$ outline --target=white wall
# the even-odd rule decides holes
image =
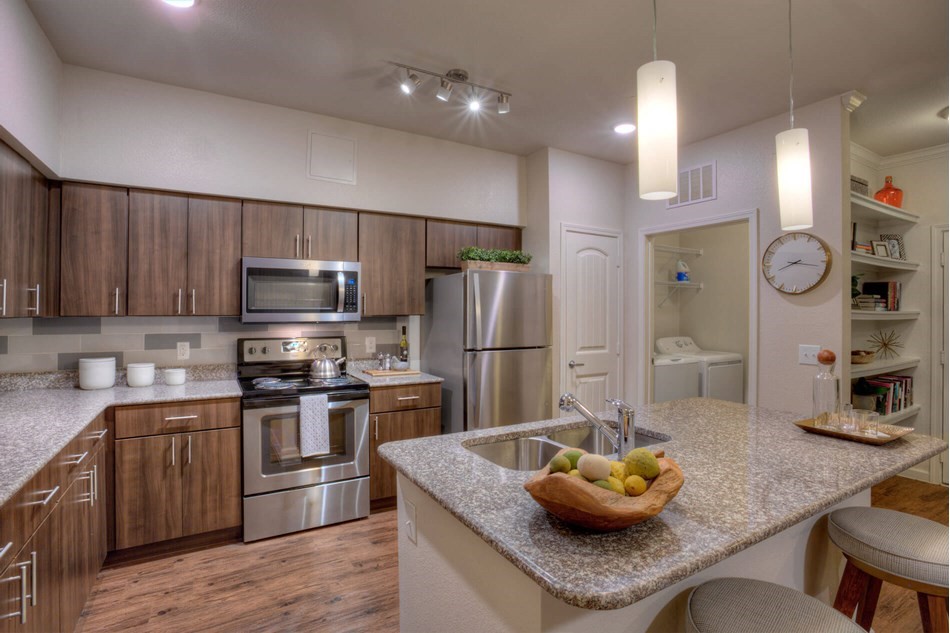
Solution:
[[[23,0],[3,0],[0,4],[0,86],[2,90],[0,101],[0,138],[23,155],[47,176],[53,176],[59,170],[59,153],[61,85],[63,66],[53,48]]]
[[[64,69],[61,178],[219,195],[343,207],[522,226],[526,199],[523,157],[330,117],[66,65]],[[343,184],[307,178],[310,131],[357,140],[357,185]]]
[[[810,131],[815,226],[809,231],[822,238],[833,252],[833,267],[828,279],[818,288],[804,295],[784,295],[771,288],[757,270],[759,348],[748,353],[758,355],[758,405],[766,407],[810,414],[811,381],[816,368],[797,364],[797,348],[800,343],[820,344],[841,354],[849,344],[843,341],[842,327],[849,276],[841,262],[845,235],[842,211],[846,196],[845,169],[847,122],[840,100],[836,97],[796,110],[796,123]],[[759,208],[758,253],[783,232],[779,225],[775,168],[775,135],[788,127],[786,113],[680,149],[680,165],[693,165],[716,161],[718,170],[717,199],[667,211],[664,201],[652,202],[640,200],[637,193],[636,164],[629,167],[626,180],[625,268],[635,273],[640,261],[638,230],[694,219],[710,218]],[[627,275],[625,369],[627,395],[637,394],[637,401],[645,401],[645,382],[640,365],[643,357],[636,340],[640,320],[638,298],[643,280],[639,274]]]

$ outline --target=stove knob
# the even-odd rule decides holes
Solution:
[[[261,348],[261,353],[266,355],[268,352],[268,348],[265,346]]]
[[[251,347],[247,349],[249,355],[253,355],[256,353],[256,349],[255,347]]]

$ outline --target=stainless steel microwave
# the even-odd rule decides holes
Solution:
[[[290,259],[243,257],[242,262],[242,322],[324,322],[359,321],[361,312],[360,264],[356,262],[322,261]]]

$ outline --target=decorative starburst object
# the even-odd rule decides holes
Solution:
[[[878,356],[885,359],[900,356],[896,348],[903,348],[903,344],[901,341],[901,336],[893,330],[885,333],[883,330],[872,335],[868,340],[871,345]]]

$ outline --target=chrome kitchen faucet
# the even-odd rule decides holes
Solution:
[[[561,395],[559,402],[559,408],[566,412],[576,410],[594,426],[612,445],[620,458],[624,457],[622,453],[624,446],[628,440],[633,441],[635,434],[634,409],[621,399],[607,399],[606,402],[616,407],[618,411],[617,428],[613,429],[610,425],[598,418],[570,392]],[[631,445],[631,449],[636,447]]]

